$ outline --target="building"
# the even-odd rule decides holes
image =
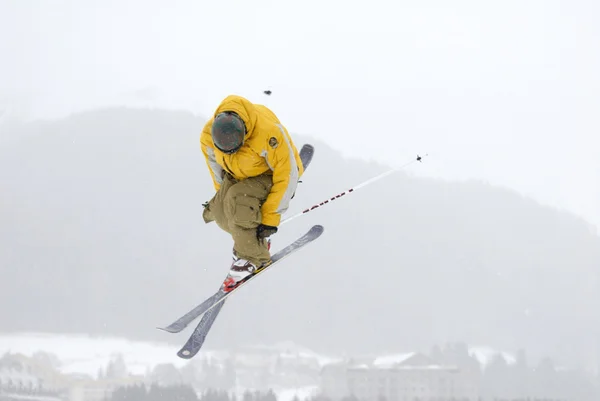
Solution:
[[[57,362],[52,360],[50,354],[39,353],[30,358],[20,354],[6,354],[0,358],[0,401],[104,401],[109,399],[115,389],[122,386],[145,384],[145,377],[130,375],[125,369],[109,369],[111,374],[97,379],[84,374],[62,374],[55,366]]]
[[[382,400],[393,401],[435,401],[458,400],[478,400],[480,371],[451,365],[443,365],[429,357],[420,353],[411,353],[375,359],[369,363],[342,363],[326,366],[321,373],[321,392],[326,396],[334,400],[339,400],[346,397],[352,397],[362,401],[378,401]]]

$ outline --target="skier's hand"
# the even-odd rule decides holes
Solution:
[[[268,237],[276,233],[278,229],[277,227],[260,224],[257,228],[257,238],[259,239],[263,239]]]

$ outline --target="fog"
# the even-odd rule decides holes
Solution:
[[[505,2],[498,4],[425,2],[414,5],[377,1],[368,3],[206,2],[42,2],[0,2],[0,324],[0,399],[27,394],[73,401],[93,400],[101,386],[105,398],[142,400],[142,393],[118,393],[131,383],[192,386],[199,398],[218,399],[209,389],[232,391],[248,401],[245,390],[275,391],[278,401],[354,397],[361,399],[501,399],[596,400],[600,362],[600,163],[598,159],[600,40],[596,2]],[[215,194],[199,144],[200,130],[219,102],[230,93],[270,106],[290,132],[297,146],[312,143],[317,151],[290,206],[289,216],[395,167],[397,172],[285,224],[273,238],[274,251],[282,248],[317,223],[326,227],[323,236],[230,297],[197,357],[186,363],[175,355],[196,325],[176,335],[157,331],[212,294],[223,280],[231,260],[231,237],[202,220],[202,204]],[[396,372],[385,387],[352,387],[363,368],[377,384],[379,372]],[[45,383],[37,394],[24,378]],[[425,369],[425,378],[400,376]],[[426,157],[401,169],[418,155]]]
[[[600,165],[597,157],[599,122],[596,111],[600,106],[600,36],[598,3],[590,0],[562,1],[506,1],[496,4],[462,0],[450,4],[436,0],[410,4],[379,0],[370,2],[306,1],[301,3],[233,0],[214,2],[178,1],[169,6],[157,1],[24,1],[0,4],[0,108],[22,118],[59,117],[100,106],[129,105],[181,109],[210,116],[220,99],[232,92],[271,104],[291,130],[319,137],[344,154],[395,165],[419,152],[436,155],[418,174],[453,179],[475,178],[511,188],[547,204],[576,213],[599,227],[600,223]],[[259,96],[268,87],[277,95],[266,101]]]

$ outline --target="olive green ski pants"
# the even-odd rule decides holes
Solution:
[[[272,187],[272,175],[262,175],[238,181],[228,174],[224,174],[223,182],[215,195],[204,209],[203,216],[205,223],[216,222],[219,227],[231,235],[233,239],[235,256],[246,259],[257,266],[270,261],[270,253],[267,246],[267,240],[258,240],[256,230],[262,219],[261,207],[269,194]]]

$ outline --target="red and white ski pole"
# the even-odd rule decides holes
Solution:
[[[422,158],[421,156],[417,156],[417,157],[409,162],[380,174],[380,175],[371,178],[355,186],[330,198],[312,206],[304,210],[281,221],[280,225],[288,222],[315,209],[320,207],[330,202],[338,199],[361,188],[381,179],[388,175],[392,173],[400,170],[415,162],[421,162]]]

